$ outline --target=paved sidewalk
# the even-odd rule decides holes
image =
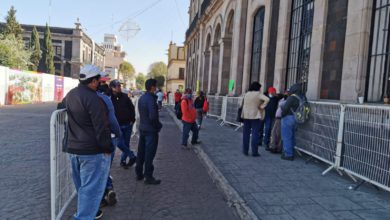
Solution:
[[[109,220],[124,219],[150,220],[155,219],[184,219],[188,220],[197,219],[218,219],[228,220],[237,218],[233,212],[233,209],[228,206],[223,197],[208,175],[206,170],[193,151],[183,150],[180,147],[180,141],[181,133],[167,112],[161,111],[161,119],[164,126],[160,135],[160,141],[155,162],[155,176],[162,179],[162,184],[158,186],[146,186],[141,182],[136,182],[135,177],[134,168],[126,170],[119,167],[119,161],[120,151],[118,150],[113,164],[112,173],[114,180],[114,184],[118,199],[118,203],[116,206],[103,208],[104,215],[103,219]],[[70,219],[75,210],[75,200],[65,215],[64,219]],[[137,144],[136,140],[132,140],[132,148],[136,149]]]
[[[358,219],[383,220],[390,219],[390,192],[378,191],[372,186],[365,184],[356,191],[347,189],[355,183],[345,177],[341,177],[335,172],[330,172],[325,176],[321,176],[321,172],[327,168],[324,164],[317,162],[306,163],[301,157],[292,162],[280,160],[280,155],[272,154],[261,148],[260,152],[261,156],[256,158],[244,156],[241,151],[242,132],[235,132],[233,128],[228,126],[222,127],[213,119],[206,119],[200,134],[203,149],[228,181],[248,204],[260,219],[307,220]]]

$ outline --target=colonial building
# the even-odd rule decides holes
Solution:
[[[123,50],[122,52],[122,47],[117,41],[117,36],[112,34],[105,34],[104,37],[104,42],[102,43],[102,47],[105,48],[106,53],[105,60],[105,72],[110,75],[110,78],[114,79],[118,79],[119,75],[119,68],[120,64],[127,60],[126,59],[125,60],[126,54]]]
[[[185,69],[186,63],[186,59],[185,48],[177,45],[171,42],[169,46],[168,53],[168,71],[166,79],[166,91],[170,91],[173,92],[177,90],[178,89],[181,91],[185,90],[184,89]]]
[[[52,41],[54,52],[54,62],[56,75],[60,75],[69,77],[78,78],[80,69],[84,64],[95,64],[103,69],[105,60],[105,52],[104,48],[95,43],[82,29],[80,23],[76,21],[74,28],[50,27]],[[27,45],[30,41],[31,33],[33,29],[34,25],[21,24],[22,28],[24,31],[23,38]],[[40,36],[40,42],[41,46],[44,44],[43,39],[46,26],[35,26]],[[37,69],[41,70],[42,66]]]
[[[360,97],[364,97],[367,102],[383,102],[390,94],[389,76],[390,68],[390,41],[389,37],[390,23],[390,2],[386,0],[200,0],[191,0],[189,11],[190,24],[186,36],[187,60],[186,86],[195,88],[198,83],[201,89],[211,94],[238,96],[246,91],[251,82],[258,81],[262,84],[264,89],[272,85],[281,91],[298,82],[303,83],[310,100],[332,100],[346,102],[355,102]]]

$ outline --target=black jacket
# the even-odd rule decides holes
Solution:
[[[275,116],[278,106],[279,101],[281,98],[279,96],[269,97],[269,95],[266,96],[270,98],[270,100],[268,104],[265,109],[266,117],[275,118]]]
[[[298,98],[293,96],[294,95],[296,95],[305,99],[305,97],[302,91],[302,84],[295,84],[289,89],[289,93],[290,95],[287,99],[285,104],[282,108],[282,117],[288,116],[289,115],[293,115],[292,109],[294,111],[296,111],[300,104],[300,102]]]
[[[130,98],[124,93],[121,93],[116,95],[112,94],[111,99],[114,106],[115,112],[116,117],[120,126],[127,125],[128,125],[135,122],[135,108]]]
[[[200,97],[200,96],[196,98],[194,104],[196,109],[203,109],[204,105],[205,99],[204,97]]]
[[[161,122],[159,120],[159,116],[157,103],[157,99],[156,95],[149,92],[147,92],[143,95],[142,95],[138,101],[138,108],[140,116],[140,125],[139,127],[140,131],[149,132],[158,132],[161,130],[162,126]]]
[[[68,125],[67,146],[64,151],[72,154],[85,155],[92,155],[102,153],[111,153],[115,149],[111,141],[111,134],[109,124],[107,107],[103,101],[97,95],[95,91],[84,85],[80,84],[69,92],[64,100],[64,105],[67,109],[68,121]]]

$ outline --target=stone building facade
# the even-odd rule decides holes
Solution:
[[[102,47],[105,48],[105,68],[104,68],[106,73],[109,74],[110,78],[114,79],[118,79],[119,75],[119,68],[120,64],[126,61],[126,53],[122,50],[122,46],[118,43],[117,38],[117,36],[112,34],[105,34],[104,37],[104,42],[102,43]]]
[[[331,100],[345,102],[354,102],[362,96],[369,102],[381,103],[390,95],[390,47],[389,43],[390,17],[390,2],[385,0],[195,0],[191,0],[189,11],[190,24],[186,34],[187,61],[186,86],[194,88],[198,82],[200,89],[210,94],[238,96],[245,92],[252,81],[259,81],[265,89],[270,86],[275,86],[281,92],[296,82],[303,82],[309,100]]]
[[[171,42],[169,46],[168,53],[168,68],[166,80],[166,91],[170,91],[173,92],[177,90],[183,91],[184,89],[185,70],[186,64],[186,57],[185,48],[182,46],[178,46],[174,44]]]
[[[90,64],[94,64],[102,68],[103,71],[105,60],[105,52],[104,48],[95,43],[92,38],[87,35],[82,29],[80,22],[75,22],[75,28],[49,27],[50,29],[54,54],[55,75],[60,75],[68,77],[78,78],[79,76],[80,69],[83,65]],[[30,41],[31,35],[34,25],[21,24],[23,31],[23,38],[27,46]],[[46,26],[34,26],[36,27],[40,37],[40,41],[41,47],[44,43],[43,39]],[[37,69],[42,71],[42,63]]]

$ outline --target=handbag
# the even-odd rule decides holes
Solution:
[[[244,122],[244,119],[242,117],[242,112],[244,105],[245,100],[245,96],[244,96],[242,104],[238,109],[238,111],[236,121],[242,123]]]

